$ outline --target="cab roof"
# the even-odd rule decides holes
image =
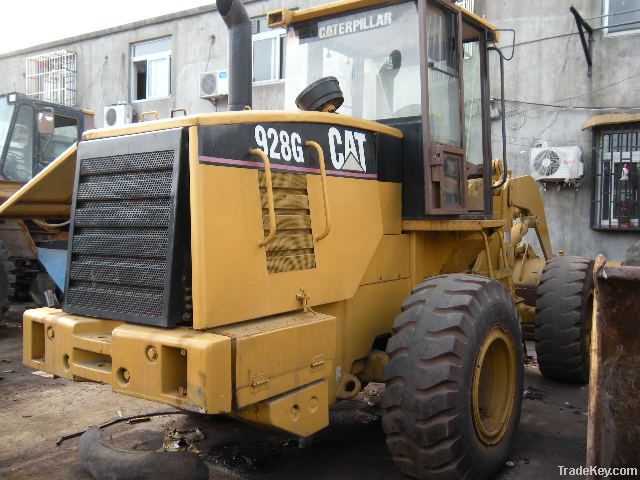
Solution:
[[[287,27],[292,24],[318,18],[331,16],[356,10],[388,4],[395,4],[399,1],[381,0],[339,0],[334,2],[294,11],[293,10],[283,9],[273,11],[268,14],[268,23],[271,28]],[[483,18],[457,5],[451,0],[451,6],[456,9],[461,11],[463,18],[475,26],[487,30],[490,35],[490,40],[495,42],[499,41],[499,32],[497,27]]]

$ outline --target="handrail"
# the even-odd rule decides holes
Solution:
[[[331,229],[331,223],[329,205],[326,172],[323,149],[316,141],[307,141],[304,146],[309,146],[315,149],[318,156],[320,168],[322,187],[325,216],[325,228],[323,233],[315,236],[315,240],[319,241],[327,237]]]
[[[270,161],[267,155],[261,149],[250,149],[250,154],[259,156],[263,160],[265,168],[265,177],[267,201],[269,216],[269,234],[259,244],[260,247],[264,246],[271,242],[276,237],[276,221],[274,201]]]

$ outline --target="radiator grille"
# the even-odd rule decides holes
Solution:
[[[70,248],[71,252],[64,306],[66,311],[134,322],[167,326],[175,324],[175,319],[169,319],[171,278],[171,250],[174,245],[176,226],[172,225],[175,209],[177,181],[173,177],[178,174],[179,135],[173,135],[171,143],[159,139],[155,137],[133,145],[156,145],[168,149],[138,153],[119,153],[118,149],[132,149],[121,143],[129,141],[126,136],[107,140],[109,144],[85,146],[84,150],[79,150],[79,170],[76,187]],[[100,153],[113,150],[117,154],[105,155]]]
[[[269,273],[277,273],[305,269],[315,268],[315,258],[311,225],[306,176],[298,174],[279,172],[272,172],[272,179],[277,231],[276,237],[266,246],[267,268]],[[266,237],[269,229],[269,220],[264,172],[259,171],[259,182],[263,213],[263,227]]]

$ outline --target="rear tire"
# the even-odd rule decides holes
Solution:
[[[535,333],[537,360],[542,375],[551,379],[575,383],[587,383],[589,379],[590,361],[590,345],[591,319],[593,303],[593,260],[575,256],[561,256],[550,259],[543,270],[538,290],[535,321]]]
[[[497,281],[474,275],[454,274],[429,278],[418,285],[402,305],[402,312],[394,321],[394,334],[386,345],[390,360],[385,369],[386,387],[383,402],[383,427],[387,437],[387,445],[397,466],[405,473],[416,478],[447,479],[489,477],[502,468],[510,453],[520,414],[523,371],[523,358],[521,329],[512,297],[505,287]]]

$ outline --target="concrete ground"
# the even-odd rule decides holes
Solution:
[[[131,425],[124,423],[104,429],[104,437],[111,437],[114,445],[130,449],[150,450],[162,448],[164,429],[171,427],[184,431],[198,426],[207,437],[195,444],[208,462],[211,478],[260,479],[407,479],[395,468],[386,449],[378,409],[356,401],[345,403],[332,413],[332,425],[320,434],[308,448],[299,448],[297,441],[287,435],[261,430],[228,418],[180,414],[152,418],[148,422]],[[109,386],[87,383],[79,383],[39,376],[21,363],[21,324],[17,321],[0,327],[0,479],[46,478],[50,480],[83,479],[91,478],[82,469],[77,454],[77,439],[67,441],[60,446],[54,444],[59,437],[118,417],[169,409],[161,405],[115,394]],[[507,480],[559,478],[558,465],[573,466],[584,465],[587,422],[587,387],[566,385],[542,379],[534,359],[530,358],[526,370],[522,417],[511,460],[498,477]],[[369,398],[374,401],[380,396],[374,394]],[[529,355],[534,345],[528,344]]]

